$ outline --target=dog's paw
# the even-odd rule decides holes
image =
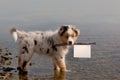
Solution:
[[[28,71],[25,71],[23,70],[19,67],[17,67],[17,69],[19,72],[19,74],[28,74]]]

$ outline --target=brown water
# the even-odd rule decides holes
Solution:
[[[71,48],[67,56],[66,57],[67,68],[69,71],[65,73],[58,73],[53,71],[53,66],[52,61],[49,57],[43,56],[34,55],[31,61],[32,66],[29,66],[29,71],[28,75],[18,75],[18,71],[13,71],[8,73],[12,73],[10,79],[11,80],[119,80],[120,78],[120,37],[120,33],[117,31],[113,33],[109,33],[111,29],[107,32],[103,29],[97,29],[97,30],[95,33],[92,27],[92,29],[84,29],[83,27],[82,33],[78,41],[81,42],[91,42],[96,41],[97,44],[92,46],[92,58],[88,59],[77,58],[73,58],[73,49]],[[17,43],[12,42],[12,40],[6,40],[8,41],[3,41],[0,43],[7,46],[4,47],[8,47],[9,50],[10,48],[10,52],[12,52],[14,57],[17,56]],[[17,67],[17,58],[13,58],[13,61],[12,66]],[[11,37],[10,39],[12,39]]]

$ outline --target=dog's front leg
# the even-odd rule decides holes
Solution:
[[[65,72],[66,70],[66,68],[65,57],[61,57],[55,56],[53,58],[55,70],[59,70]]]
[[[64,60],[62,61],[58,61],[58,66],[59,64],[60,70],[61,72],[65,72],[66,70],[66,64]]]
[[[58,65],[56,57],[53,57],[54,69],[55,71],[59,71],[60,69]]]

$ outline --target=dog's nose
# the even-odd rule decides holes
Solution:
[[[72,43],[72,41],[69,41],[70,46]]]

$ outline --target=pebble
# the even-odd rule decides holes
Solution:
[[[10,53],[9,50],[6,48],[5,50],[1,48],[0,49],[0,80],[9,80],[7,79],[12,73],[9,72],[13,71],[18,72],[15,70],[17,69],[9,65],[13,64],[12,63],[12,59],[13,59],[11,51]],[[3,51],[5,52],[2,52]]]
[[[4,55],[0,57],[6,60],[11,60],[12,58],[12,57],[7,55]]]
[[[1,72],[0,75],[0,80],[2,80],[6,79],[9,75],[9,73],[3,72]]]

